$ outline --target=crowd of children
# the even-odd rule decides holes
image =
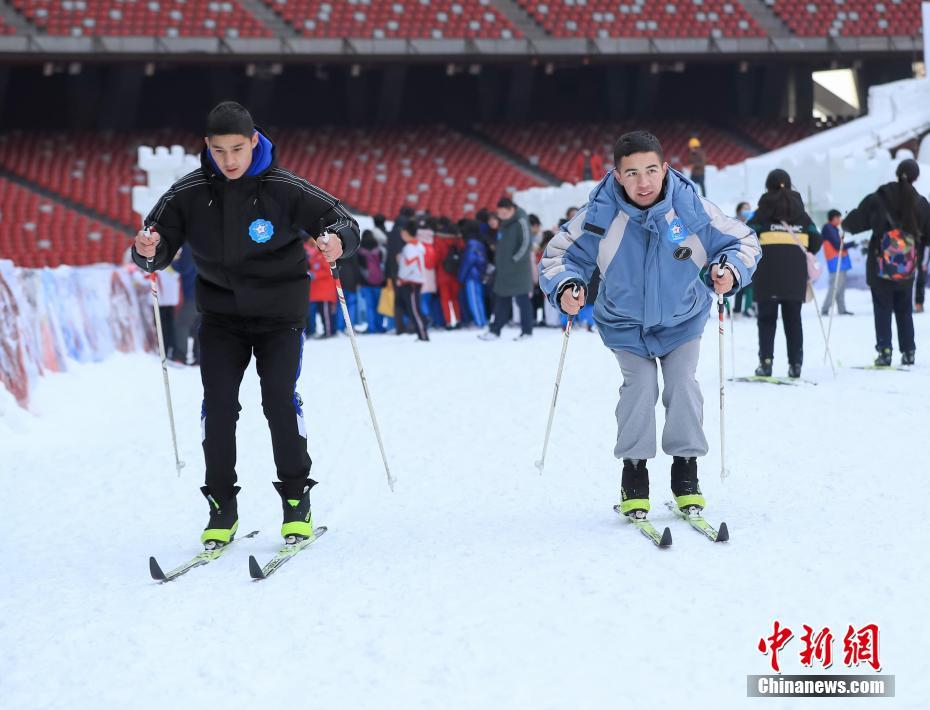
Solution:
[[[495,253],[499,248],[502,223],[497,211],[480,209],[474,219],[461,219],[457,223],[446,217],[416,212],[405,206],[388,230],[383,215],[376,215],[373,229],[363,231],[361,246],[353,258],[339,263],[339,275],[348,310],[356,332],[370,334],[393,333],[413,333],[422,341],[429,341],[429,330],[474,328],[489,332],[499,331],[491,317],[495,310]],[[330,268],[312,241],[308,241],[306,247],[311,285],[306,337],[326,338],[337,334],[346,328]],[[565,319],[543,297],[538,285],[537,264],[553,230],[543,230],[538,216],[526,216],[530,243],[527,261],[531,279],[525,294],[531,307],[533,325],[561,327]],[[500,210],[523,214],[508,198],[502,198]],[[579,319],[593,330],[592,305]]]

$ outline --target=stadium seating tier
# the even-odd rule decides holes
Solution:
[[[434,39],[453,38],[475,38],[504,39],[521,37],[522,33],[488,0],[262,0],[283,19],[305,36],[317,38],[341,38],[346,37],[376,39],[401,38]]]
[[[81,36],[146,36],[169,37],[240,37],[245,38],[272,37],[274,33],[233,0],[11,0],[12,4],[28,19],[50,35]]]

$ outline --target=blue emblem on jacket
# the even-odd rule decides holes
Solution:
[[[686,236],[684,226],[680,218],[676,217],[669,223],[668,230],[668,239],[675,244],[682,242]]]
[[[274,226],[270,221],[263,219],[256,219],[249,225],[249,237],[255,242],[261,244],[269,241],[274,234]]]

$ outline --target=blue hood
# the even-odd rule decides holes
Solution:
[[[274,144],[257,128],[255,132],[258,136],[258,142],[252,153],[252,162],[244,177],[256,176],[267,170],[271,165],[274,159]],[[210,167],[219,176],[224,175],[214,160],[208,148],[204,148],[205,154]]]

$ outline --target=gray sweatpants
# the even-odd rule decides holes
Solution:
[[[838,313],[843,314],[847,311],[845,303],[845,289],[846,271],[837,271],[829,275],[829,289],[821,309],[822,316],[828,315],[834,299],[834,291],[837,291],[835,296]]]
[[[689,457],[705,455],[709,449],[703,430],[703,398],[695,374],[700,352],[700,338],[686,342],[660,359],[664,384],[662,399],[667,414],[662,438],[662,449],[668,455]],[[614,350],[624,376],[616,411],[618,434],[614,453],[617,459],[651,459],[657,455],[655,408],[659,393],[657,360],[652,358],[644,358],[629,352]]]

